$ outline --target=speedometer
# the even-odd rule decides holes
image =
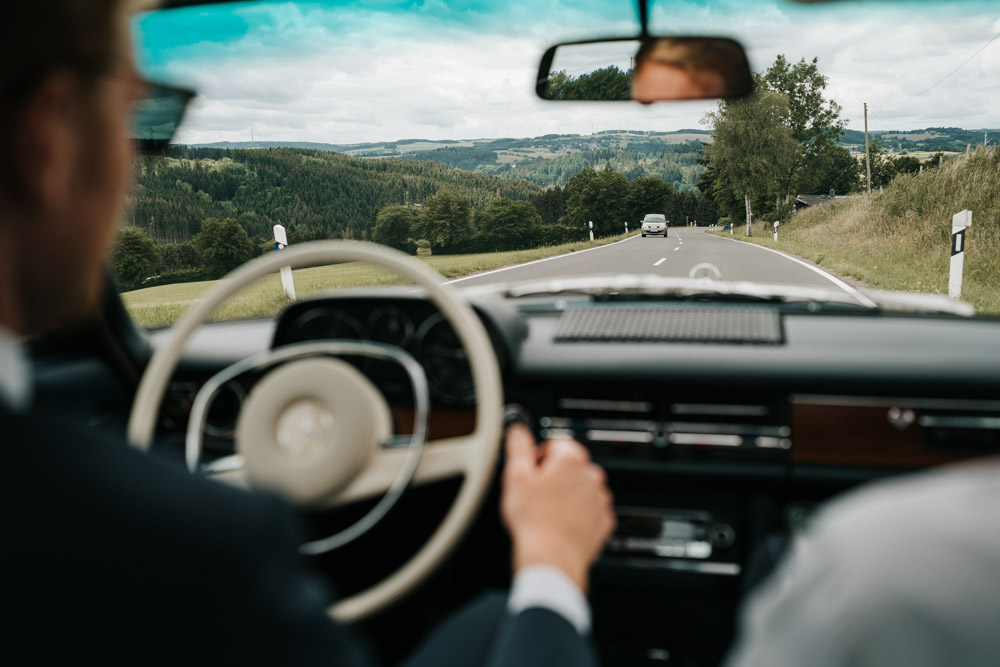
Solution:
[[[345,339],[360,340],[367,338],[367,334],[361,323],[352,315],[344,310],[333,308],[317,308],[308,310],[293,322],[287,335],[288,342],[299,342],[317,340]]]
[[[413,320],[407,312],[396,306],[389,305],[375,309],[367,319],[367,324],[372,340],[405,348],[413,337],[415,326]]]
[[[465,350],[451,326],[441,314],[436,314],[424,321],[416,335],[416,352],[425,370],[432,394],[439,399],[453,405],[467,406],[475,403],[474,385]]]

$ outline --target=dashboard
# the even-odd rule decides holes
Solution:
[[[665,656],[693,665],[716,665],[731,640],[739,600],[780,560],[781,544],[808,524],[810,514],[825,500],[875,479],[1000,452],[1000,324],[994,320],[864,313],[808,313],[771,304],[723,304],[710,302],[604,301],[575,296],[505,300],[493,292],[468,291],[468,298],[486,327],[500,363],[507,403],[517,405],[541,438],[567,432],[582,442],[605,469],[615,498],[618,527],[593,573],[594,635],[608,664],[661,664]],[[163,412],[176,417],[164,434],[183,432],[182,415],[199,383],[232,356],[236,338],[267,348],[318,340],[353,340],[396,345],[415,356],[427,375],[432,396],[428,443],[472,432],[475,397],[464,352],[434,305],[414,289],[391,288],[351,292],[299,302],[287,309],[276,323],[240,322],[205,326],[179,371]],[[412,398],[405,374],[388,364],[348,358],[382,390],[391,408],[398,433],[407,434],[412,417]],[[469,557],[484,565],[466,572],[468,577],[502,576],[506,565],[496,544],[497,517],[485,517],[470,541],[492,546]],[[255,378],[243,378],[216,411],[216,427],[204,434],[220,456],[233,451],[223,422],[233,417]]]

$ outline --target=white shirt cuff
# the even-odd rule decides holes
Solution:
[[[569,577],[558,568],[545,565],[533,565],[521,569],[514,577],[507,603],[507,608],[513,615],[529,608],[538,607],[548,609],[560,615],[572,624],[581,636],[588,635],[591,627],[591,613],[587,601],[579,589]]]

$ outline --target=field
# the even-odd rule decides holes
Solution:
[[[846,198],[797,213],[790,222],[779,227],[779,241],[775,244],[769,223],[758,223],[749,241],[781,250],[828,268],[836,274],[855,279],[873,288],[948,294],[952,215],[964,209],[972,210],[973,222],[967,233],[962,299],[972,304],[980,314],[1000,315],[1000,192],[995,185],[1000,179],[1000,150],[979,149],[945,162],[940,169],[925,170],[922,174],[898,176],[883,192]],[[735,238],[742,238],[743,226],[737,224]]]
[[[939,138],[947,135],[935,132],[924,132],[922,133],[883,133],[873,134],[876,138],[883,137],[889,138],[904,139],[915,142],[930,139]]]
[[[158,328],[171,325],[213,285],[215,281],[204,281],[160,286],[123,293],[122,298],[134,321],[147,328]],[[423,256],[419,258],[437,271],[446,279],[455,278],[606,244],[624,239],[624,234],[591,242],[587,241],[535,249],[509,252],[443,256]],[[366,265],[345,264],[341,265],[302,269],[293,271],[296,293],[299,298],[324,291],[339,288],[400,284],[401,280],[393,275]],[[290,303],[283,294],[279,277],[275,274],[254,283],[221,307],[213,316],[213,320],[223,320],[273,317]]]

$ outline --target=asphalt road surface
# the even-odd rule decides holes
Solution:
[[[548,279],[597,274],[650,274],[667,277],[688,277],[693,269],[701,264],[710,264],[720,271],[722,280],[777,284],[788,284],[832,289],[839,288],[851,293],[851,288],[828,274],[795,259],[758,246],[704,233],[704,228],[670,228],[669,237],[631,237],[621,242],[450,281],[465,286]]]

